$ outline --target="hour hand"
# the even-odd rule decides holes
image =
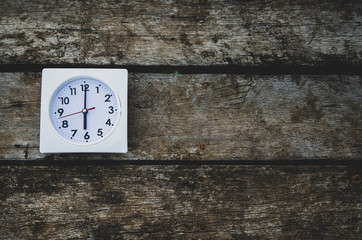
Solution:
[[[82,111],[83,113],[83,127],[85,131],[87,128],[87,113],[88,111],[86,107],[87,103],[86,105],[87,99],[87,90],[86,86],[88,85],[85,85],[84,94],[84,107]]]

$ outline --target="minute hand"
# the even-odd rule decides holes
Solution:
[[[84,92],[84,107],[82,111],[83,113],[83,127],[85,131],[87,128],[87,115],[88,111],[86,107],[87,94],[87,90],[85,87]]]

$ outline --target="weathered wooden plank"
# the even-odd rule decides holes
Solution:
[[[357,160],[362,158],[361,134],[362,118],[362,81],[360,76],[322,75],[288,75],[282,76],[260,75],[190,74],[129,74],[129,153],[112,155],[104,154],[41,155],[38,150],[39,144],[40,73],[0,73],[1,84],[0,89],[0,160],[64,159],[69,160],[116,159],[163,159],[220,160],[227,159],[250,160],[344,159]]]
[[[229,166],[48,166],[0,166],[0,239],[70,239],[193,239],[360,239],[362,234],[362,171],[361,167],[342,166]]]
[[[349,0],[341,1],[314,1],[310,0],[276,1],[263,0],[253,1],[132,1],[114,1],[110,0],[94,1],[22,1],[2,0],[0,12],[0,64],[81,64],[154,65],[240,65],[246,66],[273,65],[311,65],[362,64],[362,4],[358,1]]]

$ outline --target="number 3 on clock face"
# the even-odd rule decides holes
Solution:
[[[50,152],[127,152],[127,71],[124,69],[43,69],[40,139],[40,151],[45,153]]]

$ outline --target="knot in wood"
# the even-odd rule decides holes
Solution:
[[[198,144],[198,149],[200,150],[204,150],[206,146],[205,143],[202,142]]]
[[[355,174],[357,175],[353,175],[352,178],[352,182],[356,184],[359,183],[361,183],[362,181],[361,177],[359,176],[361,175]]]
[[[199,176],[197,179],[197,180],[199,183],[203,183],[207,181],[205,180],[208,179],[204,176]]]

